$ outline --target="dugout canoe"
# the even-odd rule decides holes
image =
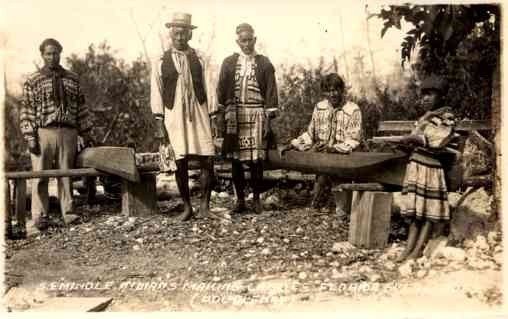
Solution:
[[[404,176],[408,158],[408,154],[401,152],[388,153],[380,152],[355,152],[346,155],[342,154],[290,151],[284,152],[281,158],[277,150],[270,150],[268,154],[267,169],[283,169],[294,170],[306,173],[323,174],[331,175],[359,182],[377,182],[390,185],[401,186]]]

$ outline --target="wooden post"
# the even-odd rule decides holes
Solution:
[[[385,247],[387,243],[390,229],[391,207],[393,198],[391,193],[384,192],[360,191],[354,191],[353,193],[350,224],[348,241],[352,244],[359,247],[371,249],[376,248],[381,249]]]
[[[4,205],[4,214],[5,228],[5,232],[9,237],[11,234],[12,230],[12,226],[11,222],[12,218],[12,205],[10,189],[10,184],[8,180],[6,180],[4,184],[4,199],[3,197]]]
[[[26,192],[27,190],[26,179],[15,179],[15,210],[16,220],[18,225],[23,228],[26,226]]]
[[[140,174],[140,182],[136,183],[122,179],[122,213],[127,216],[148,216],[156,214],[158,211],[157,203],[156,180],[156,175],[149,173]]]
[[[344,213],[348,215],[351,213],[352,197],[352,192],[347,190],[343,190],[341,191],[333,191],[336,206],[336,210],[337,212],[337,208],[341,209]]]

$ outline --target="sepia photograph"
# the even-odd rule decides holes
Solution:
[[[131,0],[47,1],[21,0],[0,2],[0,37],[2,173],[0,180],[1,208],[2,308],[7,313],[78,312],[325,312],[417,314],[428,313],[503,315],[504,311],[503,266],[502,161],[503,3],[484,1],[335,1]]]

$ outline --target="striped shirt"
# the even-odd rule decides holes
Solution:
[[[42,128],[54,126],[63,126],[76,128],[81,135],[86,134],[90,129],[88,109],[84,103],[84,96],[81,91],[78,76],[71,72],[66,70],[62,78],[67,104],[66,109],[62,105],[58,105],[53,99],[53,85],[52,78],[38,71],[30,75],[23,87],[23,95],[20,119],[21,130],[26,142],[37,138],[37,128]]]
[[[236,101],[238,106],[241,107],[256,108],[264,106],[264,100],[262,96],[256,76],[256,69],[255,54],[248,56],[241,54],[235,67],[235,85],[234,89]]]

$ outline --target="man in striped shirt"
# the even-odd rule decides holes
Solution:
[[[84,97],[81,91],[79,79],[77,75],[63,68],[60,64],[60,56],[63,48],[57,40],[49,38],[43,41],[39,48],[44,64],[41,69],[31,74],[24,84],[20,123],[22,133],[31,153],[32,167],[34,171],[54,168],[69,169],[73,167],[77,150],[78,134],[84,139],[85,145],[89,145],[91,141],[89,136],[90,126],[88,119],[88,110],[84,104]],[[49,211],[48,178],[34,179],[32,185],[32,214],[36,227],[42,230],[49,226],[48,209]],[[73,204],[71,182],[69,177],[58,179],[58,193],[62,214],[73,214]],[[64,224],[63,216],[56,221],[58,226]]]
[[[232,175],[237,197],[237,202],[234,210],[237,214],[246,211],[244,195],[245,180],[243,168],[244,163],[250,166],[251,182],[253,193],[254,210],[258,213],[262,212],[263,207],[260,199],[260,194],[263,188],[263,162],[266,158],[271,118],[275,116],[278,105],[278,98],[274,67],[267,57],[256,52],[255,47],[256,39],[253,27],[249,24],[243,23],[236,27],[237,41],[240,51],[226,58],[222,63],[217,90],[218,103],[225,111],[226,131],[224,135],[223,154],[232,159]]]

